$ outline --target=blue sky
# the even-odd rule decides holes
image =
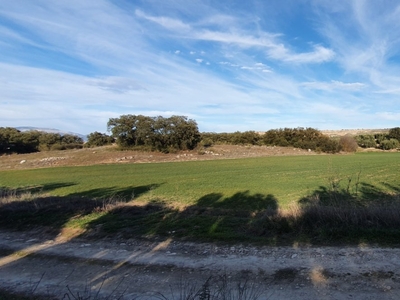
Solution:
[[[312,127],[320,129],[389,128],[400,126],[400,2],[396,0],[314,0],[233,0],[229,1],[193,0],[70,0],[66,1],[40,0],[0,0],[0,126],[31,126],[53,128],[86,134],[95,131],[106,132],[106,124],[109,118],[127,114],[158,116],[184,115],[196,120],[201,131],[227,132],[251,130],[262,131],[275,128],[292,127]]]

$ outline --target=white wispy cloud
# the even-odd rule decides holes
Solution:
[[[105,77],[103,78],[96,78],[88,80],[88,83],[92,85],[100,87],[102,89],[112,91],[119,93],[125,93],[131,91],[137,90],[141,90],[145,89],[144,87],[140,85],[137,81],[129,78],[119,77]]]
[[[336,53],[336,59],[347,73],[364,76],[378,89],[387,90],[391,90],[395,89],[399,82],[399,65],[391,63],[392,58],[397,57],[400,44],[400,25],[398,21],[400,18],[400,4],[392,1],[386,1],[382,0],[377,2],[363,1],[358,1],[340,2],[340,4],[334,6],[326,5],[323,1],[319,2],[315,2],[320,20],[318,29],[321,33],[328,41]],[[335,16],[331,15],[334,9]],[[393,81],[393,77],[398,78]]]
[[[335,2],[321,0],[306,2],[309,14],[303,23],[311,33],[305,38],[295,39],[279,19],[263,19],[262,10],[239,11],[218,3],[182,1],[163,2],[153,1],[134,2],[122,0],[120,4],[107,0],[67,1],[19,0],[0,3],[0,126],[39,125],[46,128],[50,121],[52,126],[77,132],[104,131],[108,118],[127,113],[153,115],[181,114],[196,119],[201,129],[214,131],[255,130],[289,126],[346,127],[376,124],[387,127],[397,122],[400,111],[398,100],[400,81],[400,67],[398,59],[400,46],[400,7],[394,2],[382,0],[377,11],[369,1]],[[263,4],[267,9],[283,8],[269,2]],[[289,17],[298,11],[288,9],[284,15]]]
[[[272,47],[270,51],[268,52],[270,57],[287,62],[298,63],[320,63],[330,61],[334,58],[335,54],[333,50],[326,48],[322,46],[314,46],[314,51],[305,53],[292,53],[282,45],[277,45]]]
[[[302,83],[302,87],[303,86],[310,89],[323,90],[329,91],[334,90],[342,90],[357,91],[362,89],[366,87],[367,86],[363,83],[356,82],[354,83],[346,83],[339,81],[332,80],[331,82],[306,82]]]
[[[312,52],[298,53],[291,51],[278,39],[281,35],[267,32],[259,32],[257,36],[247,31],[231,29],[224,31],[212,30],[205,28],[200,28],[184,23],[180,20],[161,17],[151,17],[141,12],[139,15],[147,20],[152,21],[172,31],[176,31],[178,35],[186,34],[182,36],[190,39],[208,41],[219,43],[229,44],[247,48],[252,47],[256,47],[263,48],[267,54],[268,57],[286,62],[302,64],[300,63],[320,63],[329,61],[333,59],[335,55],[334,51],[320,45],[315,45]],[[170,24],[180,24],[175,26]]]
[[[140,10],[137,9],[135,12],[136,16],[143,18],[156,23],[170,30],[186,31],[190,31],[191,30],[191,26],[179,20],[167,17],[158,17],[150,16],[146,14]]]

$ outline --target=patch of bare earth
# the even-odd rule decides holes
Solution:
[[[342,129],[338,130],[323,130],[322,133],[328,136],[333,137],[338,137],[348,135],[354,136],[361,135],[366,135],[383,134],[387,134],[389,131],[389,129]]]
[[[175,153],[169,153],[134,151],[118,151],[114,146],[96,148],[60,151],[41,152],[28,154],[17,154],[0,156],[0,168],[4,170],[11,169],[24,169],[50,167],[65,166],[80,166],[102,164],[141,163],[154,163],[165,162],[188,161],[210,160],[221,159],[230,159],[252,157],[293,155],[315,155],[315,153],[307,150],[289,147],[253,146],[221,145],[218,145],[201,150],[183,151]]]

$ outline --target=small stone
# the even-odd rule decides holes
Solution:
[[[392,287],[388,285],[389,286],[384,286],[384,291],[388,291],[392,289]]]
[[[297,257],[299,255],[295,254],[294,254],[290,257],[293,259]]]

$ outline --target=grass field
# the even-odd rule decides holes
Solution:
[[[292,204],[306,203],[307,199],[334,200],[343,199],[359,203],[375,203],[398,200],[400,191],[400,153],[363,153],[350,155],[290,156],[208,161],[144,164],[102,165],[79,167],[65,167],[12,171],[0,171],[0,183],[4,199],[9,198],[6,194],[14,194],[16,201],[3,201],[0,211],[0,226],[10,226],[21,227],[41,225],[59,228],[67,226],[79,226],[83,228],[92,228],[99,225],[107,232],[127,231],[139,236],[175,233],[176,235],[215,240],[245,239],[252,236],[257,237],[273,236],[276,240],[277,234],[288,232],[298,219],[280,223],[278,233],[269,228],[265,222],[282,222],[282,215],[276,220],[278,209],[288,209]],[[107,204],[107,198],[117,202],[130,202],[129,207],[119,205],[110,209],[99,209],[99,203]],[[28,203],[20,197],[27,192],[34,195],[26,198],[35,204],[24,208],[24,213],[14,203]],[[374,236],[380,235],[380,224]],[[18,210],[20,218],[15,217]],[[43,210],[43,215],[37,213]]]
[[[384,192],[389,192],[400,185],[400,153],[367,153],[354,155],[338,155],[271,157],[229,160],[147,164],[101,165],[85,167],[68,167],[15,171],[0,171],[0,186],[9,188],[36,187],[51,195],[58,196],[77,196],[100,197],[105,198],[118,195],[127,198],[133,197],[137,200],[146,200],[158,199],[171,203],[194,204],[204,196],[213,193],[218,193],[222,195],[221,199],[230,197],[239,192],[246,192],[253,194],[273,195],[278,201],[280,206],[285,206],[291,202],[295,202],[323,186],[328,186],[333,179],[342,179],[341,185],[347,185],[347,181],[350,176],[354,184],[360,171],[360,182],[371,185]]]

